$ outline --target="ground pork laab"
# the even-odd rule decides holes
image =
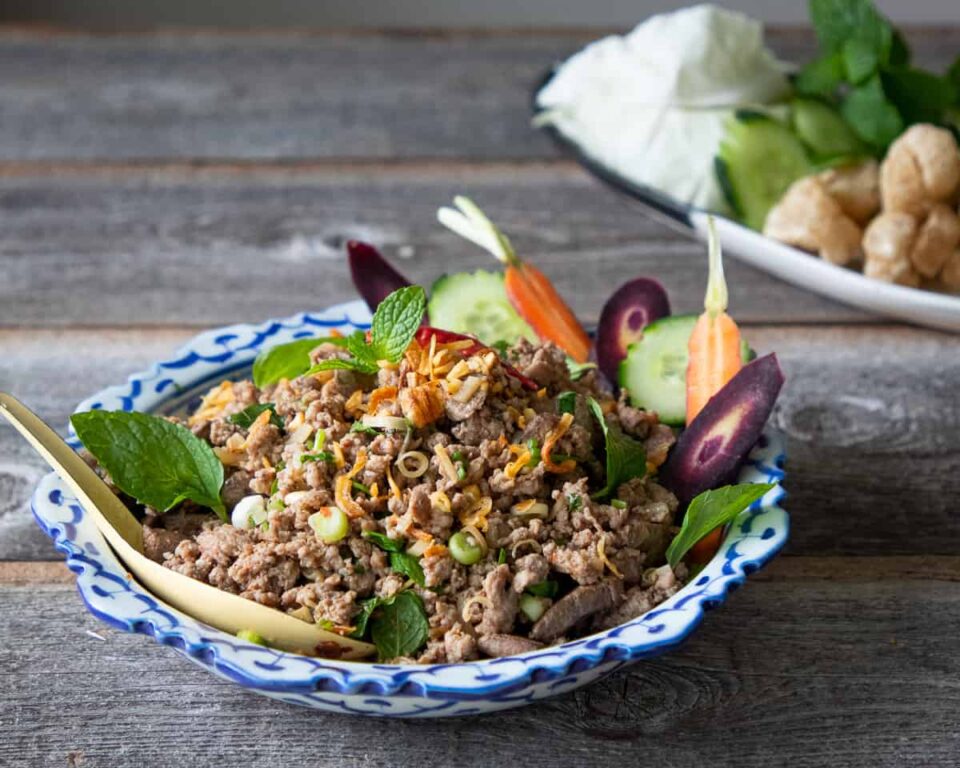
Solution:
[[[563,352],[554,345],[522,342],[502,353],[474,344],[433,338],[426,347],[415,338],[398,364],[382,362],[376,374],[331,369],[258,388],[250,381],[225,382],[212,390],[185,424],[210,444],[227,472],[222,497],[229,510],[242,503],[265,513],[227,523],[184,504],[163,516],[147,509],[143,533],[148,555],[175,571],[346,635],[361,636],[371,606],[409,591],[420,599],[428,628],[421,646],[396,662],[445,663],[524,652],[587,634],[635,618],[678,591],[686,574],[665,564],[664,552],[675,532],[676,498],[654,479],[675,437],[656,417],[613,397],[593,370],[572,381]],[[597,491],[605,487],[604,436],[586,401],[594,397],[608,423],[645,445],[647,470],[598,499]],[[347,356],[342,346],[322,342],[311,354],[314,363]],[[237,415],[257,404],[270,404],[244,427]],[[323,521],[346,520],[337,534],[324,533]]]

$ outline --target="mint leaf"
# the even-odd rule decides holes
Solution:
[[[881,76],[884,91],[907,123],[926,122],[938,122],[947,108],[954,102],[956,95],[955,88],[947,77],[942,77],[917,69],[886,70]]]
[[[372,542],[381,549],[387,552],[394,553],[402,552],[404,545],[403,541],[390,538],[384,534],[374,531],[365,531],[361,534],[363,538]]]
[[[602,498],[615,491],[623,483],[637,477],[643,477],[646,473],[646,456],[643,444],[623,433],[619,426],[608,424],[600,406],[594,398],[588,397],[588,403],[604,434],[606,451],[606,486],[600,491],[594,494],[592,498]]]
[[[886,64],[889,60],[894,35],[892,26],[874,7],[870,0],[810,0],[810,13],[812,22],[821,45],[828,53],[840,52],[849,38],[858,38],[873,51],[880,62]]]
[[[845,74],[844,59],[840,52],[823,56],[810,62],[801,69],[796,78],[795,85],[799,93],[803,95],[828,97],[832,96],[842,82]]]
[[[244,429],[249,429],[259,415],[265,411],[269,410],[271,414],[269,422],[281,430],[284,426],[284,422],[276,412],[274,403],[258,403],[249,406],[240,412],[229,417],[229,421],[239,426]]]
[[[371,640],[376,647],[380,661],[411,655],[420,649],[426,642],[430,630],[425,610],[419,596],[410,591],[403,591],[389,598],[381,600],[379,605],[375,607],[368,621]]]
[[[667,549],[666,558],[671,567],[676,567],[690,548],[713,530],[733,520],[743,511],[773,488],[776,484],[753,484],[750,483],[723,487],[701,493],[690,502],[684,517],[681,529]]]
[[[140,503],[165,512],[186,499],[214,510],[225,522],[228,518],[219,494],[224,478],[223,467],[210,446],[184,427],[162,418],[142,413],[92,411],[72,415],[71,422],[79,439],[110,475],[115,485]]]
[[[879,149],[885,149],[904,129],[903,119],[897,109],[886,96],[879,75],[874,75],[863,84],[852,89],[841,107],[841,113],[860,138]]]
[[[877,71],[879,64],[878,53],[870,43],[859,37],[854,37],[847,39],[842,48],[842,55],[847,79],[854,84],[860,84]]]
[[[374,315],[371,328],[371,345],[375,360],[384,359],[394,363],[399,362],[421,324],[426,307],[426,297],[422,286],[411,285],[397,290],[386,297],[378,306]]]
[[[425,587],[425,575],[421,566],[418,558],[410,554],[403,552],[390,552],[390,566],[393,571],[404,575],[411,579],[421,587]]]
[[[306,373],[311,365],[309,353],[320,344],[329,343],[345,347],[345,339],[337,337],[319,337],[302,339],[261,350],[254,362],[252,376],[255,385],[260,388],[273,384],[283,379],[293,379]]]

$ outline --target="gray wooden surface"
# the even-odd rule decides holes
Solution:
[[[493,266],[487,257],[457,242],[434,223],[434,209],[460,190],[476,197],[555,280],[585,319],[593,320],[613,284],[639,272],[660,276],[680,311],[701,302],[703,250],[588,178],[528,127],[527,88],[541,70],[588,39],[581,34],[305,35],[131,35],[98,37],[0,28],[0,388],[17,394],[58,427],[81,398],[165,356],[203,327],[315,309],[352,295],[339,248],[348,236],[376,241],[411,277],[428,283],[443,270]],[[960,617],[960,397],[960,337],[891,324],[800,291],[729,259],[733,309],[755,349],[778,351],[790,379],[773,420],[787,435],[792,540],[783,556],[710,616],[684,648],[566,697],[515,712],[454,722],[380,722],[288,709],[221,682],[146,638],[112,632],[85,612],[57,555],[29,518],[28,495],[45,468],[6,425],[0,432],[0,765],[136,766],[501,764],[558,765],[945,765],[958,763],[956,625]],[[919,60],[943,68],[960,48],[960,28],[910,32]],[[809,34],[779,30],[771,39],[784,56],[809,52]]]

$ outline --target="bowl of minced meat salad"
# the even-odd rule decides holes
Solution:
[[[564,353],[552,344],[489,348],[472,340],[423,328],[396,363],[379,360],[374,372],[344,369],[320,370],[258,388],[251,380],[225,381],[212,389],[184,423],[210,445],[226,469],[222,498],[231,515],[229,524],[187,503],[163,516],[148,509],[143,522],[146,553],[169,569],[340,633],[366,639],[368,621],[379,605],[399,595],[421,606],[426,625],[422,641],[393,662],[452,663],[526,652],[619,625],[650,610],[681,588],[685,567],[669,568],[663,554],[673,535],[677,500],[655,477],[675,439],[673,431],[651,414],[613,397],[594,370],[572,376]],[[596,405],[606,422],[645,447],[646,473],[605,491],[604,431],[596,418]],[[351,357],[340,343],[322,343],[309,353],[315,369],[327,362]]]

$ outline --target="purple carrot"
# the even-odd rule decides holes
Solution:
[[[358,292],[366,302],[372,312],[376,310],[377,305],[389,294],[403,287],[411,285],[410,281],[393,268],[372,245],[359,241],[351,240],[346,243],[352,280]]]
[[[596,335],[595,345],[598,366],[611,382],[617,382],[619,365],[626,356],[629,345],[641,339],[643,329],[652,322],[670,314],[669,300],[663,286],[655,279],[640,277],[627,282],[611,295],[602,309]]]
[[[685,505],[701,492],[731,482],[737,469],[760,437],[784,382],[784,377],[775,354],[768,354],[747,364],[709,401],[682,434],[661,471],[660,480]]]

